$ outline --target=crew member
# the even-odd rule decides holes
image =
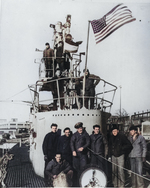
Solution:
[[[100,132],[100,126],[96,124],[96,125],[93,126],[93,132],[90,136],[90,147],[92,151],[91,152],[91,163],[97,165],[103,170],[104,170],[104,166],[103,165],[105,162],[103,158],[103,157],[107,157],[108,153],[108,146],[107,141],[104,136]]]
[[[133,147],[133,148],[130,154],[129,155],[131,167],[131,171],[140,175],[140,176],[144,175],[142,173],[143,166],[143,162],[147,161],[146,160],[146,155],[147,149],[145,139],[142,135],[139,135],[137,131],[137,127],[133,126],[131,126],[129,130],[130,132],[129,140],[131,143]],[[132,187],[134,188],[141,187],[139,188],[144,188],[144,183],[142,178],[137,175],[133,174],[132,175]]]
[[[85,81],[85,107],[88,108],[88,101],[90,101],[90,109],[94,109],[94,105],[95,89],[96,85],[100,82],[100,77],[93,74],[90,74],[89,70],[87,68],[86,73],[84,68],[83,72],[85,72],[86,80]],[[85,77],[83,76],[80,78],[82,79]]]
[[[44,158],[45,162],[45,167],[47,166],[48,162],[52,160],[55,157],[57,150],[58,138],[59,140],[60,135],[57,130],[57,124],[54,124],[54,122],[51,126],[51,132],[50,132],[47,134],[46,135],[44,139],[42,147],[43,149]]]
[[[61,72],[63,72],[65,68],[64,65],[65,57],[64,59],[63,52],[63,41],[59,41],[58,45],[57,43],[56,54],[56,61],[57,65],[55,66],[59,65],[57,66],[59,67]]]
[[[87,147],[89,146],[90,142],[90,138],[88,134],[85,129],[84,127],[83,129],[83,123],[81,122],[79,122],[74,126],[77,130],[73,135],[71,139],[71,147],[73,158],[73,166],[76,171],[82,170],[86,165],[87,163],[87,151],[88,153]]]
[[[112,165],[112,178],[114,186],[115,187],[124,187],[125,180],[124,175],[124,169],[123,171],[124,163],[124,159],[125,155],[128,155],[131,151],[133,147],[132,146],[130,142],[125,135],[119,132],[118,126],[114,124],[112,128],[112,135],[110,139],[109,140],[109,147],[108,154],[109,160],[111,160],[113,164]]]
[[[61,154],[57,153],[55,156],[55,158],[50,161],[47,166],[45,170],[45,174],[47,175],[49,180],[53,182],[55,181],[53,180],[60,178],[57,182],[57,187],[59,183],[59,186],[63,185],[62,184],[62,182],[60,184],[59,180],[62,181],[63,181],[62,177],[64,177],[62,174],[59,178],[59,174],[61,174],[59,173],[66,174],[68,184],[72,185],[71,184],[72,179],[73,175],[73,172],[71,167],[67,161],[61,159]]]
[[[49,43],[47,43],[45,44],[46,48],[43,52],[43,58],[45,63],[46,73],[46,77],[52,77],[53,75],[53,59],[52,59],[54,56],[54,52],[52,48],[51,50]]]
[[[72,153],[70,145],[71,136],[72,136],[71,132],[69,127],[66,127],[63,132],[64,132],[64,136],[63,134],[60,138],[59,136],[58,147],[57,152],[60,153],[61,153],[62,157],[62,159],[64,159],[68,162],[69,162],[70,165],[72,165]]]

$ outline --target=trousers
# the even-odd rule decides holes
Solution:
[[[112,179],[114,186],[115,187],[120,187],[118,188],[123,187],[124,187],[125,179],[124,173],[124,169],[121,167],[124,167],[124,155],[122,155],[118,157],[112,156],[112,163],[115,163],[113,164],[112,165]]]
[[[134,188],[138,188],[136,187],[141,188],[145,187],[144,186],[144,183],[142,177],[141,177],[137,175],[135,175],[138,174],[142,176],[142,171],[143,165],[142,158],[140,157],[136,157],[138,158],[130,158],[131,170],[132,171],[136,173],[136,174],[132,174],[131,173],[132,183],[132,187]]]

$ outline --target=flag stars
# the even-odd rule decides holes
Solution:
[[[94,34],[100,32],[106,25],[105,19],[103,16],[103,18],[96,20],[94,20],[91,22],[94,33]]]

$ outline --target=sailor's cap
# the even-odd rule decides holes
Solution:
[[[83,69],[83,72],[87,71],[88,73],[89,71],[89,69]]]
[[[129,129],[129,131],[133,130],[137,131],[137,127],[133,125],[133,127],[132,125]]]
[[[113,124],[111,130],[112,131],[116,129],[119,130],[119,129],[117,124]]]
[[[81,122],[79,122],[75,124],[74,128],[78,129],[79,128],[83,127],[83,123]]]

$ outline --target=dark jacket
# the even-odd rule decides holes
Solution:
[[[63,97],[64,85],[64,79],[62,78],[65,78],[61,75],[59,76],[61,77],[59,77],[55,75],[52,79],[53,80],[55,80],[51,83],[53,84],[52,87],[53,87],[52,94],[55,95],[56,98],[58,98],[57,83],[57,79],[59,79],[58,82],[59,87],[60,97]]]
[[[70,145],[71,136],[67,137],[64,135],[60,137],[59,138],[58,143],[57,152],[62,154],[62,159],[64,159],[70,163],[72,158],[72,153]]]
[[[53,177],[53,175],[57,175],[61,172],[63,171],[64,173],[68,173],[69,170],[71,170],[71,167],[68,162],[64,160],[59,163],[54,159],[50,161],[47,166],[45,172],[49,177]]]
[[[124,154],[125,154],[126,157],[129,154],[133,148],[132,145],[125,135],[119,132],[117,135],[118,136],[113,136],[113,134],[109,140],[109,149],[108,156],[111,157],[112,155],[116,157],[118,157]]]
[[[98,154],[106,157],[108,154],[108,145],[107,141],[104,136],[105,135],[103,135],[100,133],[96,135],[94,133],[90,135],[90,142],[91,140],[90,145],[91,150],[92,150],[96,153]]]
[[[50,161],[52,157],[53,158],[54,158],[57,151],[57,148],[58,140],[60,136],[57,131],[56,133],[51,132],[47,134],[44,139],[43,144],[42,146],[44,155],[45,155],[47,156]]]
[[[53,49],[49,48],[47,50],[46,48],[43,52],[43,57],[45,61],[51,61],[52,59],[50,58],[54,57],[54,53]]]
[[[87,148],[90,144],[90,138],[88,134],[84,128],[82,134],[79,134],[78,131],[74,133],[71,139],[71,148],[72,152],[75,151],[78,153],[79,151],[77,150],[81,147],[82,147],[84,148],[82,152],[79,153],[83,154],[87,154]]]
[[[90,75],[86,76],[85,89],[85,91],[92,90],[90,89],[95,89],[96,85],[100,82],[100,77],[93,74],[88,74]],[[81,80],[85,77],[83,76],[79,79]]]

